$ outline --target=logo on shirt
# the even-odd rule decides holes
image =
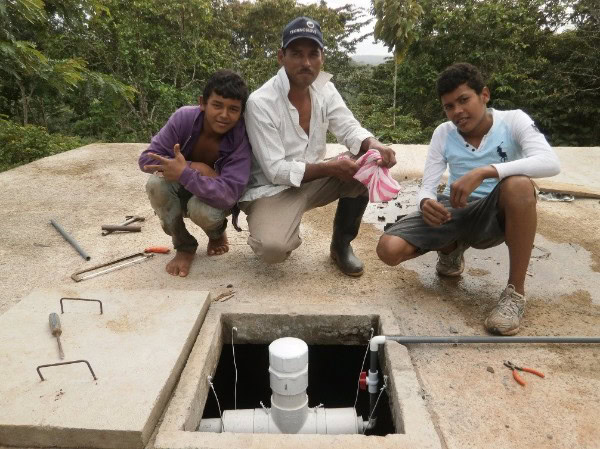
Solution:
[[[499,145],[498,145],[496,150],[500,158],[501,163],[502,162],[506,162],[508,157],[507,153],[503,151],[502,147],[501,146],[503,142]]]

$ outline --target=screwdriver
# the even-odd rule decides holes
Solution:
[[[49,313],[49,323],[52,335],[57,338],[59,353],[60,358],[64,360],[64,354],[61,343],[60,338],[62,331],[59,316],[55,313]]]

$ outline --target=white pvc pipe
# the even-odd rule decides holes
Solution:
[[[282,433],[298,433],[308,416],[308,398],[306,392],[308,385],[308,345],[298,338],[286,337],[273,341],[269,346],[269,361],[270,385],[272,390],[271,403],[271,416]]]
[[[370,343],[370,350],[374,352],[378,351],[378,347],[385,342],[386,338],[386,336],[381,335],[379,336],[375,336],[371,338]]]
[[[354,408],[327,409],[320,407],[309,409],[306,391],[308,384],[308,346],[303,340],[287,337],[276,340],[269,345],[269,361],[270,385],[272,390],[271,409],[227,410],[223,412],[223,422],[219,419],[202,419],[197,431],[206,432],[219,432],[223,431],[238,433],[307,434],[355,434],[363,432],[365,424]]]
[[[361,417],[357,417],[355,408],[343,408],[327,409],[319,407],[309,409],[303,425],[297,429],[296,434],[359,434],[363,432],[365,424]],[[257,408],[244,410],[228,410],[223,413],[223,427],[226,432],[239,433],[265,433],[276,434],[289,433],[282,430],[275,421],[273,414],[264,409]],[[220,418],[202,419],[198,431],[220,433],[222,430]]]

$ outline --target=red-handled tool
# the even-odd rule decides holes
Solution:
[[[526,383],[519,375],[518,371],[528,372],[543,378],[546,376],[539,371],[530,368],[520,367],[515,365],[509,361],[504,361],[504,365],[512,370],[513,377],[517,383],[525,387]]]
[[[145,253],[155,253],[166,254],[170,252],[170,248],[162,246],[155,246],[153,247],[149,247],[144,250]]]

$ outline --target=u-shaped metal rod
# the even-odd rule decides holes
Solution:
[[[45,381],[45,380],[41,373],[41,368],[64,365],[79,363],[85,363],[88,367],[95,381],[97,378],[91,366],[88,361],[84,360],[74,360],[76,361],[62,362],[61,362],[50,364],[41,365],[36,368],[37,372],[41,379],[41,381]]]
[[[98,302],[100,306],[100,314],[103,314],[103,305],[101,301],[97,299],[74,298],[69,297],[64,297],[60,299],[61,314],[64,314],[63,301],[63,300],[67,300],[84,301]]]

